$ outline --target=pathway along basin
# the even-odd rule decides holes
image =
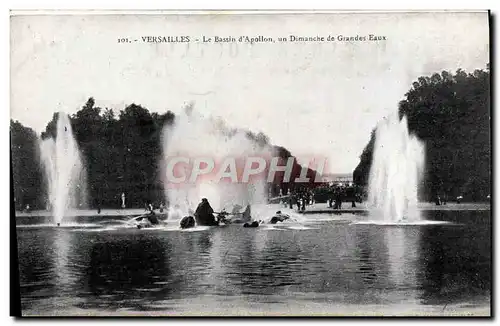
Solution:
[[[490,315],[491,252],[490,211],[470,211],[428,211],[425,219],[451,222],[447,224],[392,227],[388,226],[355,224],[350,222],[370,220],[368,216],[347,214],[337,215],[320,214],[306,215],[300,223],[288,223],[251,229],[236,225],[180,231],[177,226],[147,231],[120,227],[110,222],[61,228],[17,226],[21,300],[24,315],[280,315],[453,315]]]

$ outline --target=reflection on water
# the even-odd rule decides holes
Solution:
[[[388,264],[390,273],[390,277],[393,283],[400,288],[414,288],[417,284],[417,280],[419,249],[420,232],[421,230],[417,228],[387,228],[385,231],[385,238],[388,256]]]
[[[74,238],[71,233],[60,230],[56,230],[56,234],[54,235],[53,248],[53,253],[51,257],[53,260],[53,269],[54,279],[57,289],[57,296],[63,296],[70,293],[72,285],[76,280],[76,276],[78,272],[79,266],[74,264],[71,260],[71,252],[74,251],[73,244]]]
[[[357,261],[358,265],[355,272],[361,278],[360,287],[373,287],[377,285],[385,284],[387,273],[380,268],[386,266],[384,262],[385,258],[384,253],[384,243],[382,242],[380,230],[367,227],[359,227],[356,231],[357,240],[356,243],[355,255],[354,256]]]
[[[422,254],[420,258],[422,285],[421,299],[424,304],[447,303],[461,302],[465,296],[473,300],[480,300],[485,296],[489,296],[491,283],[491,253],[489,224],[476,225],[476,232],[468,232],[467,228],[456,228],[451,232],[443,227],[424,229],[423,234],[426,241],[421,241]],[[472,222],[477,223],[477,219]]]
[[[169,295],[171,289],[167,287],[160,287],[155,283],[164,275],[170,274],[169,267],[165,259],[167,249],[162,242],[157,239],[145,239],[128,243],[123,239],[113,241],[101,242],[94,244],[89,248],[90,255],[86,270],[81,276],[80,282],[82,287],[88,291],[84,296],[89,294],[99,300],[90,300],[84,304],[84,307],[92,307],[110,304],[112,308],[119,308],[124,303],[138,304],[138,308],[143,308],[142,304],[162,298]],[[137,298],[141,298],[140,303],[133,300]]]
[[[272,230],[264,228],[250,229],[235,225],[196,232],[165,232],[160,230],[144,232],[134,229],[119,229],[107,232],[80,232],[71,229],[17,228],[18,235],[22,306],[25,311],[39,312],[77,308],[90,310],[103,309],[107,311],[133,310],[148,311],[156,310],[167,311],[173,309],[172,302],[210,296],[209,304],[216,309],[219,304],[236,300],[241,309],[256,296],[260,298],[269,297],[269,304],[286,304],[292,299],[303,298],[309,302],[319,303],[331,308],[346,305],[442,305],[476,302],[489,303],[490,271],[490,230],[488,212],[450,212],[448,216],[436,211],[440,220],[449,220],[459,224],[397,227],[390,226],[337,223],[322,216],[311,228]]]
[[[56,238],[54,232],[49,232],[43,236],[38,235],[39,231],[28,229],[22,232],[18,232],[18,251],[21,301],[23,307],[27,306],[30,302],[54,297],[56,294],[56,288],[55,275],[53,269],[53,259],[55,256],[52,249]]]

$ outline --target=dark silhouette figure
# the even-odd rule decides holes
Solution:
[[[192,216],[186,216],[181,219],[180,224],[181,229],[185,229],[195,227],[195,218]]]
[[[155,211],[151,211],[150,214],[148,214],[147,218],[152,225],[158,225],[159,223],[159,221],[155,213],[153,212]]]
[[[232,212],[232,214],[236,217],[232,219],[231,219],[230,223],[246,223],[251,221],[251,206],[247,205],[244,211],[245,212],[240,213],[237,207],[241,208],[241,206],[237,205],[236,205]],[[224,216],[228,214],[224,212],[220,212],[224,214],[224,215],[220,214],[219,214],[222,218],[218,219],[222,221],[224,220]]]
[[[272,217],[270,221],[270,224],[276,224],[278,222],[282,222],[290,218],[288,215],[282,214],[282,212],[281,211],[277,211],[275,216]]]
[[[251,223],[245,223],[244,222],[243,227],[250,227],[254,228],[259,226],[259,222],[258,221],[254,221]]]
[[[138,229],[151,227],[151,226],[160,224],[159,223],[159,221],[154,211],[152,211],[148,214],[142,215],[135,219],[138,222],[145,220],[149,223],[143,224],[137,224],[137,227]]]
[[[343,194],[341,189],[337,189],[335,193],[335,205],[334,209],[341,209],[343,197]]]
[[[346,196],[351,202],[351,207],[354,208],[356,207],[356,202],[355,204],[356,198],[356,192],[354,187],[350,187],[346,189]]]
[[[214,212],[207,199],[203,198],[196,210],[194,215],[196,220],[196,224],[202,226],[217,226],[218,224],[213,214]]]

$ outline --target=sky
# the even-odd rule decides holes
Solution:
[[[372,13],[257,15],[200,14],[196,15],[161,15],[150,12],[142,15],[20,15],[11,18],[11,117],[41,133],[56,110],[72,114],[81,108],[89,97],[94,97],[97,106],[112,108],[117,113],[131,103],[139,104],[154,112],[165,113],[168,109],[178,114],[187,103],[194,102],[195,109],[204,115],[222,117],[231,126],[265,133],[273,144],[283,146],[299,157],[327,157],[326,173],[351,173],[358,163],[360,155],[378,121],[397,111],[397,105],[417,77],[447,70],[454,73],[459,67],[468,72],[485,68],[489,60],[489,30],[487,13],[446,12],[434,13]],[[203,37],[273,37],[276,43],[201,43]],[[190,43],[146,43],[141,38],[149,36],[184,36],[192,38]],[[385,36],[386,41],[327,41],[328,36],[366,36],[370,34]],[[290,36],[324,36],[325,42],[278,42],[277,37],[287,37],[290,41]],[[132,43],[118,43],[127,37]]]

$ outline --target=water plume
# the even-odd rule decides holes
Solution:
[[[39,142],[41,162],[44,169],[47,188],[48,200],[48,204],[52,214],[55,223],[61,223],[64,217],[70,209],[85,206],[87,197],[86,190],[86,175],[80,152],[77,144],[72,132],[72,127],[68,115],[61,112],[58,115],[56,129],[56,137],[44,139]]]
[[[380,216],[387,222],[398,222],[404,220],[420,220],[420,214],[417,207],[418,201],[418,189],[422,179],[425,160],[425,150],[424,145],[416,136],[409,133],[406,116],[401,119],[395,114],[381,122],[377,128],[369,180],[369,202],[373,215]]]

